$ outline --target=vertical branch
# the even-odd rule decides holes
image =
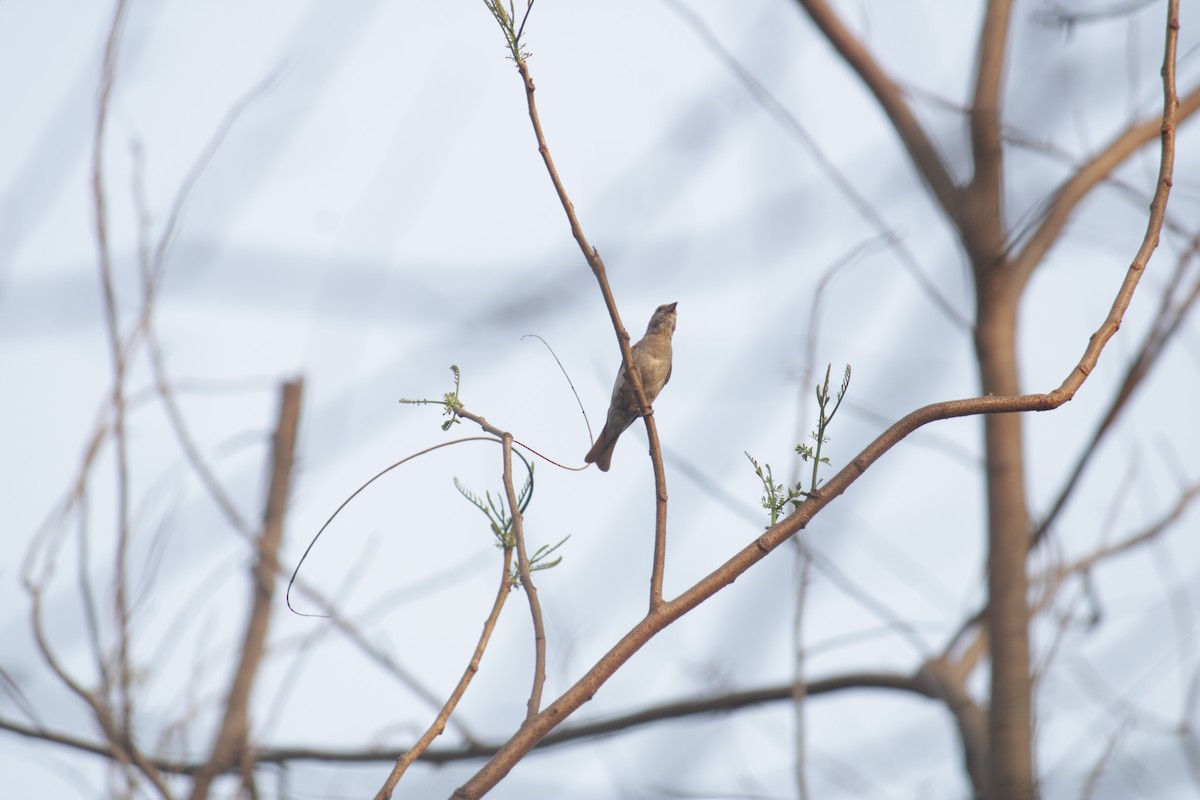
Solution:
[[[805,712],[808,686],[805,676],[806,649],[804,643],[803,626],[812,572],[812,557],[799,536],[792,539],[798,580],[796,589],[794,631],[794,673],[792,695],[792,706],[795,719],[795,780],[798,800],[809,800],[810,796],[806,777],[807,759]]]
[[[524,58],[517,58],[517,66],[525,88],[528,111],[541,155],[552,183],[567,216],[572,233],[596,278],[616,333],[626,374],[643,411],[655,479],[656,507],[655,542],[651,573],[649,606],[652,611],[663,603],[662,588],[665,569],[667,496],[665,473],[653,412],[645,394],[638,372],[634,367],[629,335],[622,324],[611,289],[608,283],[605,266],[598,252],[587,240],[554,164],[540,124],[534,95],[536,88]]]
[[[129,466],[125,424],[126,409],[124,389],[126,361],[121,342],[120,318],[108,231],[108,218],[104,174],[104,148],[108,114],[115,80],[122,32],[127,10],[127,0],[118,0],[110,27],[103,58],[93,140],[91,188],[106,332],[112,361],[111,424],[116,465],[117,521],[117,545],[115,549],[113,600],[114,626],[116,638],[115,691],[114,701],[118,728],[127,732],[131,729],[132,715],[129,623],[127,559],[130,530]],[[104,683],[111,686],[115,679],[110,670],[114,665],[101,664]]]
[[[262,531],[257,541],[258,557],[253,569],[253,597],[240,652],[239,660],[226,701],[224,715],[207,762],[197,773],[191,793],[193,800],[206,797],[216,776],[239,762],[247,747],[249,707],[254,683],[262,663],[271,614],[274,588],[294,461],[304,381],[298,379],[283,384],[279,416],[274,434],[271,475],[265,507]]]
[[[998,258],[1003,251],[1004,236],[1003,217],[1003,174],[1004,164],[1002,144],[1001,117],[1004,70],[1011,12],[1011,0],[990,0],[987,5],[979,41],[974,96],[970,112],[970,134],[974,165],[974,175],[966,194],[968,214],[962,225],[980,236],[976,226],[982,226],[987,235],[982,237],[990,258]]]
[[[534,628],[535,660],[533,682],[527,705],[527,719],[533,718],[540,710],[542,693],[545,680],[546,656],[546,641],[543,617],[536,588],[533,582],[525,541],[522,516],[512,478],[512,435],[504,431],[501,435],[503,450],[503,482],[510,510],[521,582],[527,596]]]
[[[990,800],[1032,800],[1034,795],[1032,752],[1032,681],[1030,672],[1029,613],[1027,602],[1027,558],[1029,537],[1021,420],[1017,414],[989,415],[984,421],[986,472],[988,550],[987,561],[988,608],[986,622],[992,655],[989,769]],[[977,349],[983,393],[1016,394],[1017,372],[1012,356],[1015,348],[1015,308],[1008,305],[1001,309],[994,309],[980,318]]]
[[[527,595],[534,630],[535,648],[534,678],[527,706],[527,721],[539,713],[543,688],[545,680],[546,644],[543,616],[536,588],[533,582],[531,565],[526,548],[520,503],[512,479],[512,434],[502,430],[459,404],[455,409],[455,413],[480,425],[484,430],[498,438],[503,448],[503,467],[502,480],[505,490],[506,501],[510,509],[513,537],[517,558],[519,577]]]
[[[1022,421],[1018,415],[1001,414],[984,417],[985,475],[987,506],[987,631],[991,649],[990,704],[985,794],[991,800],[1033,800],[1036,794],[1033,759],[1033,705],[1028,602],[1028,505]],[[1006,256],[1003,211],[1003,156],[1001,129],[1003,77],[1011,7],[1009,0],[991,0],[987,6],[979,41],[976,83],[969,124],[975,173],[964,194],[965,212],[959,223],[959,236],[974,271],[976,298],[975,346],[982,394],[1017,395],[1020,391],[1017,351],[1017,312],[1021,284]]]
[[[1033,800],[1036,794],[1033,761],[1033,697],[1030,653],[1027,562],[1028,556],[1028,505],[1022,419],[1016,414],[990,415],[984,418],[985,476],[987,504],[987,628],[991,651],[989,735],[986,793],[990,800]],[[1006,256],[1003,211],[1003,156],[1001,129],[1003,77],[1011,7],[1009,0],[991,0],[987,6],[979,41],[975,91],[970,114],[970,130],[974,167],[973,178],[964,195],[965,213],[959,223],[959,236],[974,271],[976,298],[975,348],[982,394],[1015,395],[1020,393],[1016,333],[1020,285]]]

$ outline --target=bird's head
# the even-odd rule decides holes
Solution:
[[[676,311],[677,301],[668,304],[660,305],[651,317],[646,333],[646,335],[664,333],[668,336],[672,335],[675,329],[677,316]]]

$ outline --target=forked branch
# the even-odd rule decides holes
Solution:
[[[937,403],[915,410],[889,427],[824,486],[814,491],[803,504],[678,597],[655,606],[577,682],[533,719],[528,720],[485,766],[453,794],[457,798],[477,798],[491,789],[550,731],[591,698],[628,659],[659,632],[728,585],[805,526],[834,499],[847,490],[874,463],[915,430],[936,421],[974,415],[1052,410],[1070,401],[1093,370],[1106,343],[1117,330],[1150,257],[1158,243],[1173,175],[1175,132],[1178,105],[1174,83],[1178,26],[1178,0],[1172,0],[1169,12],[1163,70],[1164,108],[1161,125],[1161,153],[1159,173],[1145,236],[1104,321],[1090,339],[1080,359],[1058,388],[1046,393],[1011,396],[987,396]],[[918,128],[911,132],[919,148],[932,147]],[[800,0],[808,8],[825,9],[824,4],[815,0]],[[944,174],[939,161],[933,172],[932,186]],[[520,63],[528,94],[532,99],[532,84]],[[564,194],[560,194],[571,217],[570,206]],[[545,147],[537,127],[540,146]]]

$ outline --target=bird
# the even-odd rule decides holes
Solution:
[[[650,320],[645,335],[631,348],[633,364],[637,371],[648,404],[652,404],[670,378],[672,370],[672,337],[676,327],[676,302],[658,306]],[[585,457],[585,463],[594,463],[604,473],[609,470],[614,449],[619,437],[643,412],[623,364],[616,378],[605,424],[597,439]]]

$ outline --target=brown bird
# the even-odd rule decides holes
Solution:
[[[644,337],[631,347],[634,367],[637,371],[648,403],[652,403],[669,380],[672,368],[672,338],[676,325],[676,302],[658,306],[652,315]],[[585,457],[585,463],[595,463],[602,472],[609,470],[614,449],[619,437],[643,412],[623,364],[615,382],[606,423],[595,443]]]

